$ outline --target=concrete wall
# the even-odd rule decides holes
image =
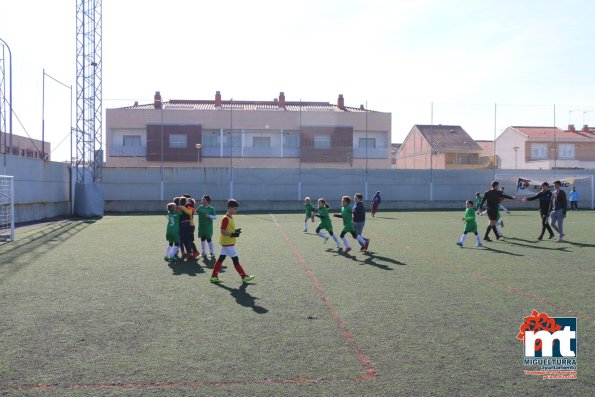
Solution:
[[[303,197],[310,196],[314,201],[323,196],[333,208],[339,208],[342,194],[353,196],[357,191],[367,196],[366,205],[377,190],[382,192],[383,201],[381,209],[462,209],[464,200],[471,199],[477,191],[484,192],[494,178],[494,170],[398,170],[329,169],[211,168],[164,168],[162,179],[160,167],[108,169],[103,169],[103,184],[105,199],[105,211],[123,212],[132,211],[165,211],[165,204],[176,196],[187,193],[198,198],[204,194],[210,194],[218,211],[223,209],[228,198],[233,197],[239,200],[242,210],[278,211],[303,210]],[[61,216],[70,216],[71,169],[65,164],[24,158],[8,155],[1,173],[15,177],[15,222],[19,223]],[[516,178],[520,176],[532,179],[553,181],[554,177],[593,175],[593,171],[585,170],[560,171],[514,170],[495,170],[507,194],[516,195]],[[576,186],[580,196],[579,207],[592,208],[592,195],[591,178],[576,180]],[[516,201],[506,204],[512,208],[536,208],[535,204]]]
[[[0,160],[0,173],[4,175],[10,175],[14,176],[15,223],[25,222],[61,216],[68,216],[70,212],[70,168],[66,164],[8,155],[1,155]]]

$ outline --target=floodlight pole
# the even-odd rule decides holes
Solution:
[[[13,89],[12,78],[12,55],[11,50],[7,43],[0,37],[0,40],[8,50],[9,56],[9,84],[10,88],[9,93],[9,133],[10,135],[8,148],[6,146],[6,135],[5,138],[4,163],[4,167],[6,171],[6,153],[9,148],[11,153],[12,151],[13,124],[12,119],[12,93]]]
[[[369,145],[368,138],[368,103],[366,99],[365,112],[365,132],[366,136],[365,143],[366,141],[365,152],[365,189],[364,196],[367,201],[368,197],[368,143]]]
[[[233,172],[233,98],[231,98],[230,103],[230,169],[230,198],[233,198],[233,181],[234,177]]]

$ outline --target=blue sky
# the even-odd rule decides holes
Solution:
[[[135,101],[150,102],[155,91],[161,91],[163,99],[210,99],[218,89],[224,99],[271,100],[283,90],[288,100],[336,102],[338,94],[343,94],[348,107],[367,103],[370,109],[392,113],[392,141],[401,142],[414,124],[460,124],[474,139],[490,139],[509,125],[555,125],[564,128],[570,123],[595,125],[595,74],[591,72],[595,54],[591,31],[595,2],[587,0],[551,1],[422,0],[303,1],[284,3],[269,0],[212,2],[193,0],[103,0],[103,100],[106,108],[130,105]],[[10,45],[13,56],[13,108],[20,121],[13,119],[15,134],[41,139],[42,91],[43,70],[65,84],[75,86],[76,0],[0,0],[0,37]],[[45,132],[54,149],[52,159],[61,160],[69,158],[70,90],[46,78]]]

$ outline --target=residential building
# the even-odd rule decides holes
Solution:
[[[311,168],[315,167],[338,168],[390,168],[391,114],[345,105],[343,96],[339,95],[337,103],[288,101],[282,91],[273,101],[223,100],[218,90],[213,100],[178,100],[162,101],[160,93],[156,92],[153,103],[143,104],[106,110],[106,167],[120,167],[159,166],[164,163],[167,167],[231,167]]]
[[[499,163],[499,168],[506,169],[553,169],[557,168],[576,169],[591,169],[595,167],[595,129],[589,128],[587,124],[580,130],[576,130],[573,124],[566,131],[556,127],[512,126],[505,129],[496,140],[496,152]]]
[[[453,125],[414,125],[402,144],[397,154],[396,169],[456,169],[487,168],[489,161],[481,157],[482,149],[468,134],[461,126]]]
[[[12,134],[12,147],[10,144],[10,135],[6,133],[2,133],[1,136],[0,153],[8,153],[16,156],[40,159],[44,156],[47,161],[51,160],[51,144],[45,141],[42,146],[42,141],[14,134]],[[10,145],[10,149],[7,149]]]

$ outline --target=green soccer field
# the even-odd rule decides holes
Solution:
[[[518,211],[504,216],[503,239],[475,249],[472,234],[462,249],[455,245],[463,230],[463,210],[451,212],[379,212],[374,219],[368,215],[364,234],[372,240],[368,252],[360,252],[354,239],[347,237],[355,249],[348,254],[338,251],[331,238],[326,244],[314,233],[315,223],[304,233],[303,214],[237,214],[236,224],[243,232],[237,246],[241,265],[257,279],[243,285],[229,258],[225,261],[221,286],[208,283],[213,261],[165,263],[165,217],[161,215],[110,215],[95,221],[62,221],[17,230],[17,241],[0,246],[0,395],[21,396],[192,396],[196,395],[285,396],[586,396],[594,393],[594,315],[595,212],[569,212],[565,224],[567,243],[536,240],[541,225],[537,211]],[[552,317],[577,317],[577,380],[548,380],[524,373],[523,356],[523,343],[516,339],[521,324],[535,309]],[[488,218],[478,217],[479,231],[484,232]],[[334,218],[335,231],[340,231],[340,220]]]

